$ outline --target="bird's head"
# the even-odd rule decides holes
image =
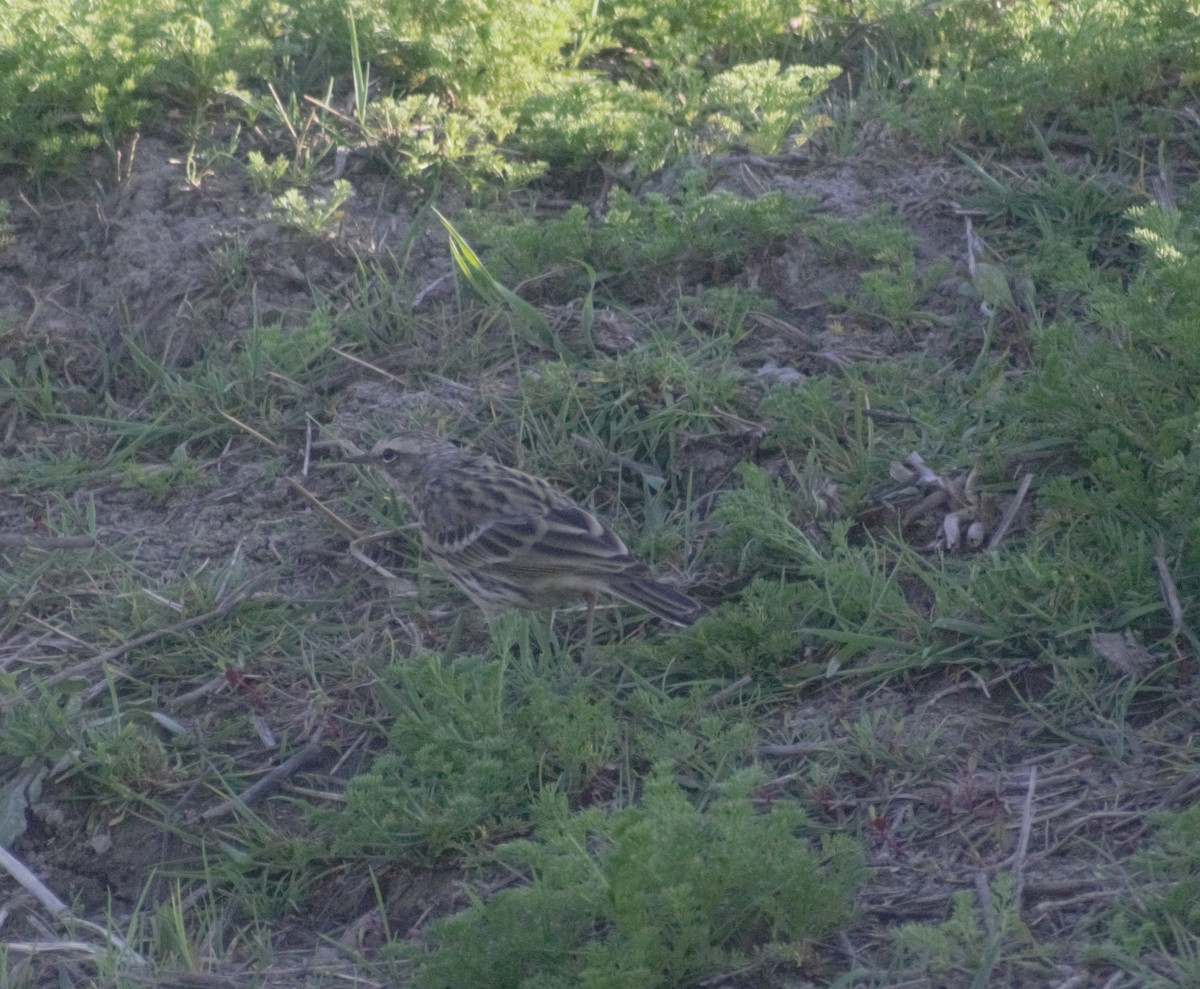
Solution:
[[[366,455],[348,458],[348,462],[376,467],[391,476],[407,476],[419,470],[425,465],[438,460],[457,450],[453,445],[430,434],[415,432],[408,432],[378,441]]]

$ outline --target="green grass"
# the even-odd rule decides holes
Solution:
[[[74,912],[130,942],[124,954],[94,929],[87,961],[0,952],[0,985],[123,985],[251,970],[285,978],[326,941],[341,947],[302,984],[638,986],[1068,982],[1073,973],[1159,986],[1196,983],[1194,681],[1199,584],[1200,202],[1192,182],[1195,16],[1181,3],[834,3],[486,4],[17,3],[0,31],[0,245],[17,300],[0,325],[1,520],[0,647],[0,844],[37,865]],[[547,478],[611,522],[633,551],[713,607],[692,629],[671,630],[627,608],[601,611],[595,653],[581,666],[582,611],[483,620],[429,566],[411,529],[346,553],[351,535],[403,527],[410,513],[327,446],[301,456],[311,422],[322,439],[358,443],[418,424]],[[139,224],[211,219],[222,235],[186,277],[115,296],[91,294],[93,280],[120,286],[121,239]],[[220,808],[299,751],[311,760],[259,800]],[[149,155],[171,178],[148,194],[137,154]],[[1041,868],[1077,881],[1068,895],[1038,879]],[[67,937],[67,923],[47,911],[37,923]]]

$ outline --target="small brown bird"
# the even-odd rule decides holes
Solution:
[[[625,545],[609,528],[546,481],[502,465],[488,456],[473,454],[432,435],[413,432],[380,441],[367,456],[354,459],[381,469],[391,488],[406,498],[414,510],[425,549],[436,564],[487,614],[510,608],[531,610],[582,597],[587,603],[587,646],[591,644],[593,610],[598,594],[608,594],[641,607],[675,626],[689,626],[707,610],[692,599],[653,578],[645,564],[630,555]]]

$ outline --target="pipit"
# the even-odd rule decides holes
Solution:
[[[689,626],[707,609],[682,593],[653,578],[647,566],[631,555],[623,542],[607,526],[545,480],[502,465],[490,457],[469,452],[430,434],[407,433],[378,442],[369,454],[354,461],[372,465],[382,473],[391,488],[411,504],[426,552],[442,571],[488,615],[510,608],[533,610],[583,597],[587,605],[586,649],[591,650],[594,602],[603,593],[641,607],[675,626]]]

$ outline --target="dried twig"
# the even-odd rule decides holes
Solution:
[[[218,409],[218,413],[227,420],[245,432],[254,437],[274,451],[277,452],[282,452],[282,448],[275,442],[267,437],[262,433],[233,416],[222,410]]]
[[[993,550],[997,548],[1011,526],[1032,482],[1034,474],[1026,473],[1022,478],[1015,496],[1009,504],[999,522],[988,544],[988,550]]]
[[[99,542],[96,538],[88,536],[46,536],[34,534],[16,533],[0,533],[0,548],[17,547],[32,547],[42,549],[88,548],[98,546]]]
[[[331,351],[344,359],[376,373],[390,381],[402,385],[406,384],[403,380],[379,367],[353,355],[337,347],[331,347]]]
[[[420,306],[428,295],[434,291],[451,276],[448,274],[444,274],[435,279],[420,290],[414,295],[411,305],[414,310]]]
[[[1034,796],[1037,779],[1037,766],[1031,766],[1029,770],[1029,781],[1024,801],[1021,824],[1017,848],[1013,856],[1014,894],[1014,901],[1019,911],[1024,888],[1024,870],[1032,825]]]
[[[349,523],[344,520],[331,509],[326,506],[318,497],[310,492],[299,482],[293,478],[289,477],[285,479],[292,490],[299,495],[338,529],[343,535],[356,540],[360,538],[360,533]]]
[[[824,741],[822,742],[800,742],[789,744],[764,744],[757,747],[756,752],[760,757],[783,758],[827,752],[841,747],[837,741]]]
[[[234,813],[235,810],[249,806],[263,799],[283,782],[303,769],[317,758],[321,750],[321,731],[319,727],[311,739],[299,750],[283,763],[268,773],[240,794],[197,815],[196,821],[207,823],[224,816]]]
[[[1183,629],[1183,612],[1177,589],[1165,556],[1165,546],[1163,541],[1160,537],[1156,550],[1154,560],[1161,588],[1172,623],[1173,629],[1178,633]]]
[[[305,442],[303,463],[301,471],[301,475],[305,477],[309,476],[312,449],[314,426],[315,421],[311,415],[306,414],[305,421]]]
[[[715,707],[729,697],[734,695],[753,682],[753,677],[747,674],[701,701],[698,706],[702,709],[709,709]]]
[[[351,542],[349,546],[349,551],[352,557],[384,579],[390,582],[398,582],[402,580],[381,565],[370,558],[360,549],[362,545],[393,536],[398,532],[416,527],[415,522],[397,529],[384,530],[359,537]]]
[[[994,905],[992,901],[991,891],[986,872],[977,870],[974,874],[974,881],[979,902],[981,918],[987,935],[992,939],[996,938],[997,928],[997,919]]]
[[[1167,562],[1163,542],[1160,538],[1155,555],[1155,564],[1162,592],[1175,633],[1187,640],[1196,652],[1200,652],[1200,638],[1184,621],[1184,615],[1178,592]]]

